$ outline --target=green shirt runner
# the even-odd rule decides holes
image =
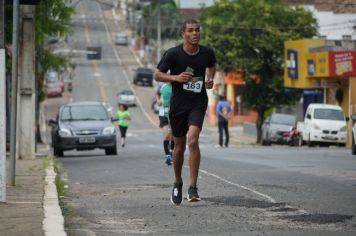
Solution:
[[[129,111],[125,110],[127,111],[118,111],[117,114],[118,121],[118,125],[124,127],[128,127],[129,123],[128,117],[130,117],[130,115]]]

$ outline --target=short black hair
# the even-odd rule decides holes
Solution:
[[[188,19],[184,21],[181,28],[181,32],[184,32],[186,29],[187,24],[195,24],[199,25],[200,28],[200,24],[198,20],[194,19]]]
[[[128,110],[128,106],[126,104],[120,103],[119,104],[120,107],[122,105],[125,111]]]

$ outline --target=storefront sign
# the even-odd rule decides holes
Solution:
[[[356,51],[343,51],[341,52],[329,52],[329,64],[330,76],[340,77],[341,76],[343,77],[356,76]]]
[[[297,50],[289,49],[287,51],[287,72],[288,78],[296,80],[297,78],[298,80],[298,54]]]

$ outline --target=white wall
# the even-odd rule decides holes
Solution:
[[[179,8],[187,8],[191,9],[200,8],[204,5],[204,7],[207,7],[213,5],[214,1],[215,0],[176,0],[177,5],[181,7]]]
[[[318,19],[319,27],[319,34],[322,36],[326,36],[327,39],[334,40],[341,40],[343,35],[351,35],[354,41],[356,38],[356,14],[336,14],[330,11],[318,11],[312,6],[305,6],[305,8],[313,12],[314,16]]]

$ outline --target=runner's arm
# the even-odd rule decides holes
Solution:
[[[207,80],[206,83],[206,87],[207,89],[211,89],[213,87],[214,83],[214,77],[216,70],[215,64],[213,67],[207,68],[206,73]]]
[[[172,82],[185,83],[190,81],[193,75],[193,73],[189,72],[182,72],[181,74],[177,75],[171,75],[163,72],[157,69],[154,74],[154,79],[159,82]]]

